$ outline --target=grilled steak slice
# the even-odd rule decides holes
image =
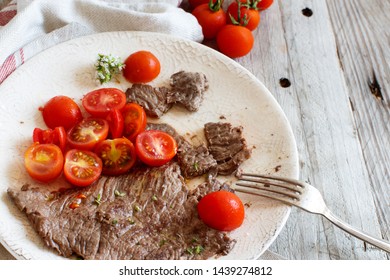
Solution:
[[[172,104],[167,104],[167,96],[169,89],[165,87],[161,87],[155,88],[149,85],[145,84],[134,84],[126,90],[127,102],[133,102],[138,104],[143,107],[146,113],[150,117],[159,118],[171,108]]]
[[[234,127],[229,123],[217,122],[219,123],[209,123],[205,124],[205,135],[208,143],[208,147],[210,152],[218,164],[217,169],[218,174],[229,175],[237,170],[240,164],[250,157],[251,152],[248,148],[245,140],[242,135],[242,127]]]
[[[148,123],[147,128],[148,129],[158,130],[163,131],[171,135],[175,139],[178,144],[177,158],[183,175],[186,178],[191,178],[195,177],[200,176],[207,173],[211,169],[217,167],[217,162],[209,152],[208,147],[204,144],[200,144],[199,146],[195,146],[188,142],[183,136],[179,135],[173,127],[167,124],[158,124]]]
[[[219,185],[211,184],[204,186],[197,192],[189,192],[180,173],[178,164],[173,162],[158,168],[147,168],[143,167],[125,175],[114,177],[102,177],[94,184],[85,188],[74,188],[53,193],[40,186],[25,185],[21,190],[8,189],[8,193],[20,210],[25,212],[31,223],[46,245],[57,250],[59,254],[68,257],[75,254],[87,259],[203,259],[229,252],[235,242],[225,233],[214,230],[206,226],[198,217],[196,207],[200,195],[214,190]],[[75,201],[79,204],[79,208],[71,209],[70,204]]]
[[[181,71],[172,75],[170,80],[170,84],[172,88],[169,92],[167,96],[167,103],[179,103],[183,105],[186,109],[193,112],[198,110],[203,100],[204,92],[208,89],[209,85],[206,77],[203,73],[195,72],[191,72]]]

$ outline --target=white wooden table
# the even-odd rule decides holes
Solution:
[[[322,192],[328,205],[339,217],[370,234],[390,240],[390,47],[390,0],[275,0],[273,6],[262,14],[261,26],[254,32],[256,40],[254,48],[250,54],[237,60],[263,82],[274,95],[290,120],[297,141],[300,157],[301,179],[310,182]],[[324,259],[377,259],[390,259],[389,255],[348,235],[322,218],[294,208],[285,227],[269,249],[287,259],[303,259],[307,260]],[[0,247],[1,258],[12,258],[4,249]]]
[[[297,142],[300,158],[300,177],[317,187],[323,194],[328,205],[339,217],[370,234],[390,240],[390,41],[390,0],[298,0],[290,1],[280,0],[274,2],[270,9],[262,13],[262,20],[258,29],[254,32],[256,40],[254,48],[248,56],[237,60],[259,78],[274,95],[284,110],[292,126]],[[286,225],[270,249],[288,259],[361,259],[390,259],[390,255],[348,235],[323,218],[294,208]]]

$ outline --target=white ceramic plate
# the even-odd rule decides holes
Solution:
[[[179,107],[175,107],[159,121],[169,123],[183,135],[196,136],[192,141],[197,142],[203,140],[203,125],[207,122],[227,121],[236,126],[244,126],[244,135],[253,151],[251,159],[241,166],[246,171],[265,173],[274,173],[278,170],[278,174],[294,177],[298,177],[298,164],[296,144],[287,119],[280,107],[266,87],[248,71],[233,60],[211,49],[200,44],[161,34],[131,32],[99,33],[98,34],[75,39],[53,47],[29,60],[12,74],[0,87],[0,156],[0,241],[17,259],[62,259],[56,253],[46,248],[27,220],[26,216],[15,207],[6,192],[7,188],[19,188],[25,183],[31,181],[24,168],[23,161],[23,154],[31,142],[33,127],[45,127],[38,108],[54,95],[66,95],[74,98],[79,104],[83,94],[100,87],[94,80],[94,64],[98,53],[117,55],[124,59],[131,53],[142,49],[152,51],[160,60],[162,67],[161,74],[151,85],[167,85],[170,75],[181,70],[203,72],[208,77],[210,86],[203,104],[198,112],[190,113]],[[277,202],[258,197],[240,195],[243,201],[248,204],[244,225],[230,234],[238,241],[231,253],[221,259],[254,259],[259,257],[274,240],[284,225],[290,213],[290,208]],[[104,86],[117,87],[125,90],[131,85],[122,79]],[[59,180],[53,184],[59,185],[65,183]]]

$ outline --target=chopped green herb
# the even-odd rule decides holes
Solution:
[[[194,251],[193,253],[193,248],[190,247],[186,249],[186,253],[189,253],[187,254],[193,255]]]
[[[194,168],[197,173],[199,170],[199,166],[198,162],[195,162],[194,164]]]
[[[122,62],[121,61],[119,57],[112,56],[111,54],[109,55],[98,54],[97,62],[95,63],[96,75],[98,81],[102,84],[110,81],[114,76],[118,74],[122,71],[124,67],[124,63]]]
[[[114,196],[121,197],[122,197],[126,195],[124,192],[121,192],[117,190],[115,190],[114,194],[116,195]]]
[[[164,245],[165,243],[166,245],[167,240],[164,239],[160,241],[159,245],[160,247]]]
[[[201,254],[204,250],[204,248],[200,245],[195,245],[197,246],[190,247],[189,246],[186,250],[186,252],[191,255],[197,254]]]
[[[203,252],[204,250],[204,249],[201,245],[197,245],[194,249],[196,254],[199,254]]]
[[[131,225],[135,224],[135,222],[132,218],[128,218],[128,222],[129,221]]]
[[[152,198],[153,201],[157,201],[158,199],[156,195],[153,195]]]
[[[134,207],[134,211],[139,212],[141,211],[141,208],[137,205],[135,206]]]
[[[95,199],[94,202],[98,205],[102,204],[101,203],[101,194],[99,193]]]
[[[112,222],[113,225],[116,225],[118,222],[117,218],[116,220],[115,218]]]

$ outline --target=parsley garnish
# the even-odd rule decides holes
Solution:
[[[94,202],[98,205],[102,204],[101,203],[101,194],[99,193],[95,199]]]
[[[95,62],[96,76],[98,81],[102,84],[110,81],[114,76],[118,74],[122,71],[124,67],[124,63],[120,61],[120,59],[121,58],[112,56],[111,54],[109,55],[98,54],[98,58],[96,64]]]

